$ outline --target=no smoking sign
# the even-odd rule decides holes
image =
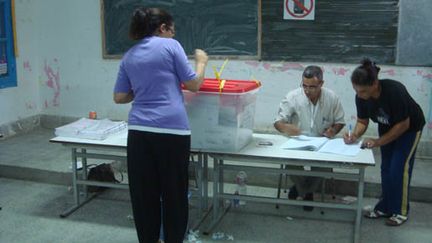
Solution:
[[[284,19],[295,20],[314,20],[315,8],[314,0],[284,0]]]

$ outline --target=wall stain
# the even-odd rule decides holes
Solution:
[[[260,64],[260,62],[256,61],[245,61],[244,63],[255,68],[258,68]]]
[[[38,107],[37,106],[34,102],[33,102],[26,102],[25,105],[26,109],[29,110],[33,110]]]
[[[60,91],[60,80],[59,67],[55,68],[58,70],[54,71],[52,67],[48,65],[47,61],[45,59],[44,66],[44,74],[46,75],[47,79],[45,82],[46,86],[52,89],[53,89],[54,93],[53,97],[51,101],[51,104],[56,107],[60,105],[59,101]],[[58,64],[58,61],[55,57],[54,62]],[[45,106],[47,107],[47,103]]]
[[[304,66],[298,63],[286,63],[282,62],[280,63],[273,64],[271,63],[263,63],[262,65],[265,70],[268,70],[274,72],[283,72],[289,70],[303,70],[304,68]]]
[[[422,70],[417,70],[417,72],[416,72],[418,76],[421,76],[423,78],[429,80],[427,81],[432,81],[432,73],[426,73]]]
[[[431,89],[429,93],[430,97],[429,106],[428,116],[426,117],[427,121],[427,128],[431,130],[432,130],[432,86]],[[419,77],[420,76],[424,79],[432,84],[432,73],[428,73],[423,71],[424,70],[417,70],[416,73]]]
[[[24,61],[23,64],[23,69],[29,72],[33,71],[32,70],[31,66],[29,61],[27,60],[28,61]]]
[[[394,69],[389,69],[387,70],[382,70],[381,73],[384,73],[390,76],[395,76],[395,74],[396,74]]]
[[[337,67],[339,68],[332,68],[332,72],[336,75],[341,76],[345,76],[346,74],[349,70],[349,69],[341,67]]]

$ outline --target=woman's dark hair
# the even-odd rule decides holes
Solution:
[[[141,39],[145,37],[152,36],[155,32],[162,24],[166,24],[168,26],[173,26],[173,17],[169,13],[162,9],[157,8],[153,8],[137,7],[133,12],[130,25],[129,32],[129,37],[133,40],[137,40]]]
[[[352,83],[357,85],[364,86],[371,86],[376,79],[377,81],[380,69],[374,62],[367,58],[366,58],[361,61],[362,65],[358,66],[354,71],[351,76],[351,79]]]

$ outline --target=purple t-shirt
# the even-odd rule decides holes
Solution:
[[[120,66],[117,79],[113,93],[127,93],[132,90],[134,94],[134,98],[128,120],[129,125],[150,127],[166,129],[185,130],[189,130],[189,124],[184,104],[183,95],[181,89],[181,82],[192,80],[196,78],[196,73],[192,70],[184,50],[176,39],[153,36],[142,39],[123,56]]]

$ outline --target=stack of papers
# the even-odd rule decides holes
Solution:
[[[352,156],[356,156],[359,152],[361,148],[360,147],[361,141],[355,144],[348,144],[350,145],[344,143],[343,138],[339,138],[329,139],[325,137],[312,137],[301,135],[302,136],[292,137],[286,142],[281,145],[281,148],[285,149],[304,150],[314,151],[324,153],[331,153],[341,155]]]
[[[55,129],[55,135],[57,136],[79,138],[92,139],[97,140],[101,140],[106,139],[110,135],[121,131],[127,128],[127,123],[123,121],[114,122],[108,119],[98,120],[92,119],[82,118],[74,122]]]

